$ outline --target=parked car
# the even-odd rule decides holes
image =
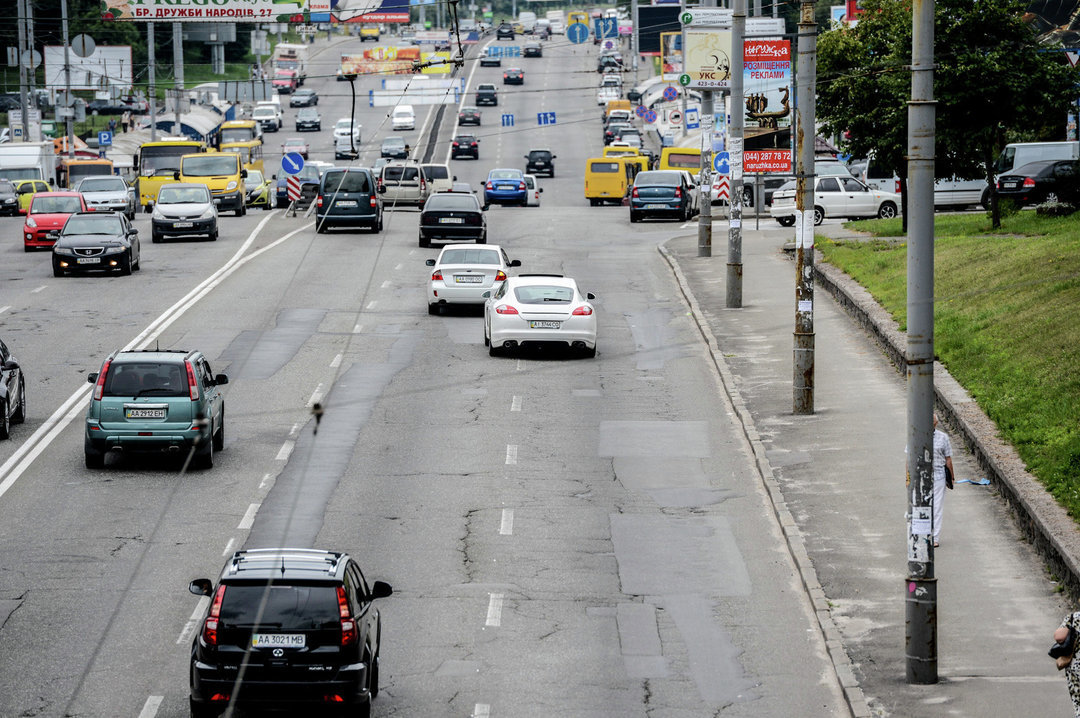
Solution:
[[[495,85],[491,83],[479,83],[475,95],[475,101],[477,105],[489,105],[498,106],[498,98],[497,89]]]
[[[383,197],[384,202],[393,207],[397,205],[409,204],[423,206],[429,194],[429,189],[421,168],[415,161],[407,160],[393,160],[385,165],[378,180],[377,190]]]
[[[321,116],[318,110],[313,107],[306,107],[298,110],[295,122],[295,130],[299,132],[302,131],[321,131]]]
[[[481,125],[481,112],[478,108],[466,106],[461,108],[458,115],[458,125]]]
[[[559,275],[537,274],[525,274],[507,278],[500,287],[485,292],[484,319],[484,341],[492,357],[517,348],[553,346],[576,350],[588,357],[595,357],[597,336],[597,316],[592,301],[596,298],[592,293],[582,294],[574,279]]]
[[[378,580],[369,585],[358,563],[346,553],[294,548],[267,548],[235,552],[223,568],[216,586],[206,577],[190,582],[189,592],[210,598],[193,640],[190,656],[190,711],[193,718],[219,715],[225,707],[285,710],[291,715],[311,715],[329,704],[355,717],[371,716],[371,704],[379,692],[379,676],[382,630],[380,614],[373,601],[392,595],[392,586]],[[245,667],[242,691],[235,692],[238,665]]]
[[[1080,163],[1076,160],[1042,160],[1022,165],[998,177],[997,189],[1000,198],[1014,200],[1018,205],[1039,204],[1047,202],[1063,202],[1076,203],[1080,197]]]
[[[311,89],[296,89],[293,93],[289,101],[289,107],[308,107],[318,105],[318,96],[315,90]]]
[[[527,195],[523,172],[515,169],[499,168],[490,171],[485,184],[484,195],[485,204],[508,204],[525,206],[527,202]]]
[[[819,226],[825,218],[862,218],[871,217],[888,218],[897,216],[900,206],[900,195],[872,189],[853,177],[840,175],[817,176],[814,195],[814,224]],[[783,226],[791,226],[795,224],[796,202],[796,188],[792,182],[790,189],[787,184],[774,192],[769,214]]]
[[[457,244],[444,246],[437,259],[427,259],[426,264],[432,268],[427,290],[429,314],[436,314],[448,305],[481,305],[486,301],[482,293],[499,287],[507,279],[510,269],[521,266],[520,260],[510,260],[503,248],[497,245]]]
[[[383,227],[383,200],[376,189],[376,178],[368,168],[329,168],[322,176],[318,194],[315,201],[316,211],[316,233],[323,233],[336,227],[365,227],[374,232],[380,232]]]
[[[115,211],[125,214],[129,220],[133,220],[138,206],[134,190],[123,178],[116,176],[103,176],[99,177],[87,177],[79,181],[74,191],[81,194],[88,209],[98,211]]]
[[[10,438],[11,425],[24,423],[27,415],[25,385],[25,379],[21,366],[17,360],[11,353],[6,344],[0,339],[0,440]]]
[[[549,149],[545,148],[532,149],[523,157],[527,160],[524,172],[539,175],[543,174],[553,178],[555,174],[554,160],[558,157]]]
[[[509,85],[524,85],[524,71],[520,68],[515,68],[511,67],[504,71],[503,78],[504,84]]]
[[[10,180],[4,179],[0,179],[0,213],[9,216],[17,216],[19,213],[19,208],[18,197],[15,186]]]
[[[309,144],[305,139],[298,137],[287,138],[282,144],[281,147],[282,154],[295,153],[299,154],[306,160],[309,154]]]
[[[54,233],[56,238],[52,248],[53,276],[60,277],[72,272],[99,270],[118,272],[125,276],[141,269],[141,254],[138,232],[123,214],[112,212],[82,212],[70,215],[59,233]]]
[[[677,170],[651,170],[638,173],[631,188],[629,213],[631,223],[638,222],[645,218],[658,216],[684,221],[689,220],[694,214],[694,203],[692,194],[695,188],[689,178],[689,173]]]
[[[480,244],[485,244],[487,240],[487,226],[484,214],[488,205],[481,206],[476,196],[470,193],[441,192],[429,195],[421,212],[419,226],[419,247],[430,247],[433,239],[467,240]]]
[[[61,229],[72,214],[89,210],[81,194],[74,191],[63,191],[61,192],[39,192],[34,195],[23,226],[23,249],[28,252],[37,249],[48,249],[55,243],[54,234]]]
[[[453,139],[451,143],[451,159],[458,159],[466,157],[474,159],[479,159],[479,153],[478,146],[480,139],[474,135],[470,134],[458,134]]]
[[[218,212],[209,189],[205,185],[192,183],[169,183],[162,186],[159,190],[156,202],[152,203],[151,227],[153,244],[161,242],[166,238],[190,236],[204,236],[215,242],[218,237]]]

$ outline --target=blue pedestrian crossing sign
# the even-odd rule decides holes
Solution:
[[[730,175],[730,157],[728,152],[718,152],[714,155],[713,166],[714,171],[722,175]]]
[[[281,165],[283,172],[290,175],[299,173],[304,165],[304,160],[301,154],[297,152],[289,152],[282,157]]]
[[[589,27],[584,23],[578,22],[574,22],[567,27],[565,33],[568,40],[575,44],[581,44],[588,40],[589,34]]]

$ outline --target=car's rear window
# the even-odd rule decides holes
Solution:
[[[546,285],[517,286],[514,290],[515,296],[519,302],[527,304],[541,304],[568,303],[573,300],[574,291],[569,287]]]
[[[428,199],[424,209],[427,210],[444,211],[448,210],[465,211],[475,211],[479,209],[479,203],[476,197],[471,194],[442,192],[442,193],[434,194]]]
[[[383,179],[386,181],[416,181],[418,177],[418,167],[387,166],[383,168]]]
[[[668,155],[667,162],[671,167],[691,169],[699,169],[701,161],[699,153],[677,153],[673,152]]]
[[[492,170],[489,175],[489,180],[519,180],[522,178],[522,174],[516,170]]]
[[[590,171],[596,173],[618,173],[620,164],[616,162],[592,162],[590,165]]]
[[[188,386],[185,366],[179,363],[143,362],[112,363],[107,373],[102,396],[123,397],[146,396],[167,397],[188,395]]]
[[[281,585],[227,585],[221,605],[220,618],[225,627],[253,627],[257,625],[268,629],[284,631],[322,629],[339,626],[340,611],[335,587],[326,585],[313,586]]]
[[[444,165],[423,165],[424,174],[429,179],[450,179],[449,169]]]
[[[371,184],[366,173],[362,172],[331,171],[327,173],[324,179],[324,194],[332,194],[336,192],[372,192]]]
[[[32,214],[74,213],[82,210],[82,206],[79,197],[44,197],[38,196],[33,199],[30,212]]]
[[[498,251],[490,249],[475,249],[471,248],[467,249],[462,248],[460,249],[449,249],[444,252],[440,259],[440,264],[492,265],[497,266],[500,264]]]
[[[636,179],[635,184],[639,186],[652,185],[676,186],[681,184],[681,178],[679,173],[674,171],[648,171],[639,173]]]

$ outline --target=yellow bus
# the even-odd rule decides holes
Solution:
[[[686,170],[695,175],[701,170],[701,148],[685,147],[664,147],[661,151],[661,155],[658,170]]]
[[[261,142],[262,136],[261,124],[254,120],[231,120],[223,123],[221,127],[220,136],[220,142],[222,145],[227,144],[254,141],[257,140]]]
[[[197,140],[175,138],[143,143],[135,157],[134,168],[138,178],[136,182],[140,205],[145,208],[149,200],[156,202],[157,193],[162,184],[174,182],[174,173],[180,169],[180,160],[183,155],[208,151],[206,144]]]
[[[104,159],[64,158],[60,160],[57,170],[57,185],[62,188],[73,189],[82,178],[93,176],[109,176],[114,174],[114,166],[112,160]]]
[[[229,152],[239,154],[243,168],[249,170],[257,170],[260,172],[264,172],[263,144],[261,140],[250,140],[252,141],[234,142],[222,142],[220,149],[221,152]]]
[[[586,26],[590,26],[588,13],[581,11],[574,11],[567,13],[566,21],[567,27],[571,24],[578,22],[584,23]]]

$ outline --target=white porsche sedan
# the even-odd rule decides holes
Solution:
[[[591,293],[582,294],[574,279],[554,274],[522,274],[508,279],[498,288],[485,292],[486,302],[484,306],[484,339],[492,357],[519,347],[561,346],[579,351],[589,358],[596,355],[597,322],[595,309],[591,302],[596,297]]]
[[[520,260],[510,260],[501,246],[488,244],[451,244],[443,247],[437,259],[426,259],[427,266],[433,267],[428,284],[428,314],[439,314],[444,306],[454,304],[483,304],[486,300],[484,293],[498,289],[507,279],[509,269],[521,266]]]

